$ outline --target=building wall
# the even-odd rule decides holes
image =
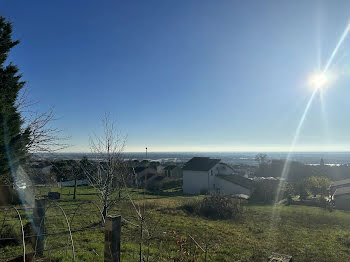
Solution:
[[[186,194],[190,194],[197,195],[204,191],[211,193],[217,192],[218,188],[222,191],[223,194],[243,194],[250,195],[250,191],[240,186],[234,184],[222,179],[221,178],[219,182],[217,175],[222,173],[219,167],[220,163],[208,171],[197,171],[183,170],[183,192]]]
[[[331,194],[335,194],[333,193],[337,190],[335,189],[346,187],[350,187],[350,185],[348,182],[347,184],[343,184],[336,186],[331,185],[330,188]]]
[[[350,195],[348,194],[344,195],[341,195],[336,197],[335,200],[335,205],[336,209],[349,210],[350,210]]]
[[[170,170],[170,177],[182,177],[182,170],[181,168],[177,166],[178,167],[173,168],[175,169]]]
[[[237,184],[235,184],[219,177],[216,177],[215,184],[216,190],[222,194],[226,195],[237,194],[244,194],[250,196],[251,194],[251,190],[241,186]]]
[[[208,186],[208,178],[210,182],[209,173],[210,172],[204,171],[197,171],[183,170],[183,192],[186,194],[200,194],[202,190],[203,191],[209,191]]]
[[[219,174],[222,175],[230,175],[234,173],[234,172],[233,168],[229,167],[228,165],[221,163],[220,162],[217,166],[217,168],[216,168]]]

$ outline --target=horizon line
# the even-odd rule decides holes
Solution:
[[[287,150],[245,150],[247,151],[241,150],[236,150],[228,151],[224,150],[214,151],[155,151],[147,152],[148,154],[157,153],[293,153],[346,153],[350,153],[350,149],[348,150],[298,150],[291,152]],[[90,154],[94,154],[93,152],[85,151],[67,151],[63,152],[38,152],[34,154]],[[125,151],[121,153],[141,153],[145,154],[145,151]]]

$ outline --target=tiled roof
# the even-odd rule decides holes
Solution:
[[[183,170],[200,171],[208,171],[221,161],[220,159],[211,159],[208,157],[194,157],[186,163],[185,164],[183,168]]]

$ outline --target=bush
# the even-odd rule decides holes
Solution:
[[[201,201],[198,201],[194,200],[192,201],[186,202],[182,207],[183,210],[191,214],[197,214],[199,213],[199,209]]]
[[[182,188],[182,179],[176,178],[177,179],[158,176],[160,177],[158,177],[147,184],[147,190],[154,192],[158,192],[164,190],[172,189],[177,188]]]
[[[277,181],[272,181],[266,180],[268,181],[262,181],[255,183],[255,187],[250,198],[251,201],[256,202],[271,203],[275,201],[277,196],[277,191],[279,186],[279,182]],[[283,191],[280,193],[284,193]]]
[[[12,226],[8,224],[4,224],[2,228],[0,234],[0,247],[13,246],[15,246],[19,244],[20,243],[19,241],[20,237],[19,232],[15,232],[15,227]]]
[[[1,186],[0,189],[0,206],[15,205],[17,205],[21,203],[18,192],[11,186]]]
[[[241,205],[237,199],[233,199],[229,197],[220,195],[212,195],[207,197],[200,201],[192,201],[185,204],[182,207],[186,212],[208,218],[213,219],[228,219],[235,218],[239,216],[244,212]]]

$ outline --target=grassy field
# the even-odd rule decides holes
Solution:
[[[207,261],[265,261],[269,254],[276,252],[292,255],[294,261],[350,261],[350,213],[341,211],[328,212],[320,208],[301,206],[279,206],[274,210],[273,206],[246,204],[242,217],[235,220],[209,220],[186,213],[181,207],[186,202],[204,197],[187,197],[174,190],[160,194],[147,194],[145,204],[146,213],[145,217],[146,225],[149,235],[145,234],[143,246],[143,252],[148,261],[204,261],[205,254],[201,249],[207,250]],[[84,200],[97,200],[97,195],[91,195],[93,189],[85,187],[78,189],[78,193],[83,193],[88,195],[78,195],[77,201],[72,201],[72,195],[67,195],[72,189],[67,188],[63,189],[63,200],[59,203],[68,215],[72,230],[87,226],[93,226],[98,224],[100,220],[98,209],[92,204],[86,203],[79,206],[77,204]],[[103,261],[104,236],[103,228],[73,233],[76,261]],[[122,229],[122,261],[138,261],[140,237],[140,231],[138,227],[129,223],[125,223]],[[67,231],[67,225],[64,217],[52,202],[47,212],[46,227],[47,232]],[[121,200],[109,214],[119,214],[128,221],[138,225],[140,222],[132,205],[129,200]],[[67,247],[54,250],[45,253],[45,261],[72,261],[71,245]],[[69,235],[47,236],[46,247],[51,248],[70,243]],[[20,254],[22,249],[21,245],[6,247],[0,247],[0,256],[7,256],[15,253]],[[143,195],[141,191],[134,190],[131,194],[136,204],[143,204]],[[20,235],[19,221],[7,221],[12,227],[17,228],[16,234]],[[7,213],[7,217],[17,218],[14,210]],[[46,194],[49,189],[42,189],[36,194]],[[27,253],[32,248],[27,244]],[[271,220],[273,213],[277,219]],[[4,216],[6,212],[2,212],[0,219]],[[61,189],[50,189],[55,192]],[[196,245],[191,237],[198,243]],[[24,211],[21,216],[25,217]]]

